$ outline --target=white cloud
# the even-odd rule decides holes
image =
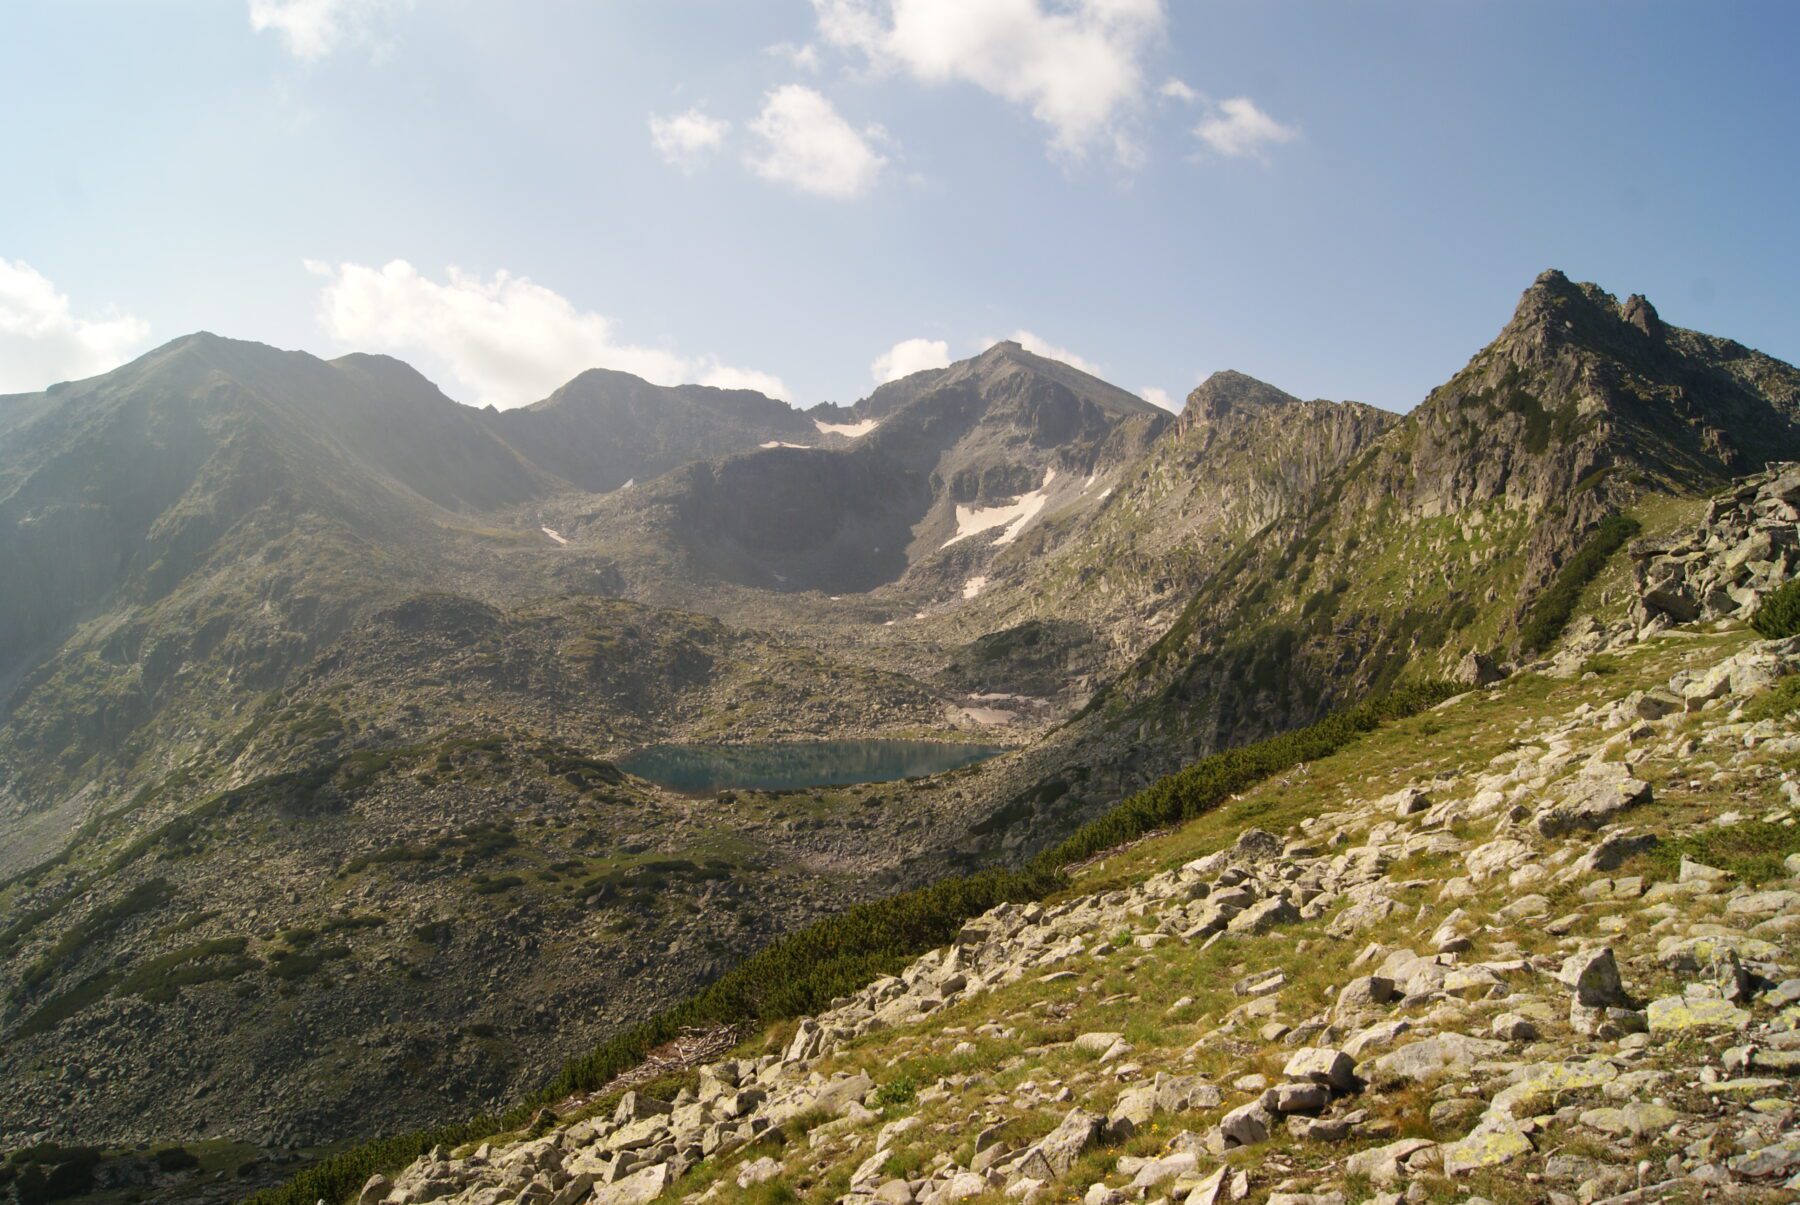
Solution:
[[[1005,338],[1021,345],[1024,349],[1040,356],[1059,361],[1095,377],[1103,375],[1099,365],[1065,348],[1052,344],[1030,330],[1020,329]],[[990,347],[1001,340],[993,338],[982,339],[982,347]]]
[[[797,45],[790,42],[782,42],[766,48],[765,53],[785,60],[794,66],[810,73],[817,72],[821,65],[820,57],[817,46],[810,43]]]
[[[740,390],[752,390],[780,400],[791,401],[791,395],[785,384],[778,376],[756,370],[714,365],[701,372],[697,383],[721,389]]]
[[[844,119],[824,95],[803,85],[788,84],[769,92],[762,111],[749,127],[765,144],[762,152],[749,158],[749,166],[763,178],[823,197],[848,200],[868,192],[887,160],[870,146],[870,139],[881,136],[878,127],[860,132]]]
[[[412,0],[248,0],[249,20],[255,32],[274,30],[283,40],[291,54],[303,60],[315,60],[330,53],[346,41],[370,36],[377,19],[392,9],[409,6]]]
[[[815,0],[820,36],[832,45],[861,52],[875,69],[899,71],[930,85],[964,81],[1026,108],[1051,131],[1052,149],[1078,158],[1096,143],[1110,143],[1121,158],[1129,161],[1139,153],[1126,128],[1144,93],[1143,57],[1161,37],[1167,20],[1163,0]]]
[[[1207,115],[1195,128],[1194,134],[1216,153],[1226,156],[1262,158],[1266,147],[1298,140],[1301,132],[1295,127],[1281,123],[1263,112],[1248,97],[1235,97],[1211,106]]]
[[[948,343],[944,341],[910,338],[901,341],[874,359],[871,364],[871,374],[878,383],[886,383],[925,370],[943,368],[950,363]]]
[[[846,200],[867,193],[887,162],[868,142],[883,135],[877,125],[860,131],[842,118],[827,98],[806,85],[781,85],[763,99],[763,110],[751,124],[751,132],[764,142],[760,155],[750,155],[751,170],[762,178],[817,196]]]
[[[1164,98],[1172,99],[1184,103],[1193,103],[1201,99],[1201,94],[1185,82],[1177,78],[1171,77],[1164,82],[1157,91]]]
[[[1184,404],[1175,399],[1164,389],[1153,386],[1148,386],[1141,389],[1139,393],[1144,399],[1161,408],[1173,412],[1179,412]]]
[[[69,297],[57,291],[52,282],[22,261],[11,262],[0,257],[0,394],[39,390],[60,381],[86,378],[115,368],[140,349],[149,336],[149,324],[129,315],[109,315],[98,318],[77,318],[72,312]]]
[[[672,385],[689,381],[787,392],[776,377],[662,349],[621,343],[608,317],[579,309],[564,297],[523,277],[500,271],[490,281],[451,268],[444,283],[428,279],[402,259],[379,268],[347,263],[332,265],[307,260],[308,270],[329,278],[320,297],[319,322],[333,337],[352,347],[404,355],[424,353],[443,363],[475,403],[507,408],[541,399],[585,369],[600,367],[629,372],[657,384]]]
[[[652,115],[649,120],[652,142],[659,155],[667,162],[689,172],[698,168],[705,157],[720,148],[730,127],[729,122],[707,116],[697,106],[683,113],[666,116]]]

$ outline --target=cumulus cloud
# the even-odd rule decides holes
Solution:
[[[875,358],[871,364],[871,374],[878,383],[886,383],[925,370],[943,368],[950,363],[948,343],[944,341],[919,338],[911,338],[900,341]]]
[[[821,38],[829,44],[862,54],[876,70],[898,72],[928,84],[968,83],[1025,108],[1051,132],[1051,147],[1059,153],[1080,157],[1095,143],[1109,143],[1123,160],[1139,155],[1126,126],[1144,97],[1144,55],[1163,35],[1167,18],[1164,0],[888,0],[813,0]]]
[[[1005,338],[1021,345],[1025,350],[1044,357],[1059,361],[1081,371],[1097,377],[1103,374],[1098,364],[1079,355],[1064,347],[1057,346],[1028,330],[1020,329]],[[983,347],[989,347],[1003,340],[992,338],[982,340]]]
[[[658,154],[667,162],[688,172],[695,171],[707,156],[720,148],[731,126],[728,122],[708,116],[695,106],[683,113],[666,116],[652,115],[648,120],[653,144]]]
[[[335,338],[352,347],[404,355],[424,353],[445,366],[475,403],[507,408],[539,400],[583,370],[599,367],[625,371],[664,386],[693,381],[731,387],[751,387],[784,399],[788,394],[778,377],[621,341],[610,318],[580,309],[559,294],[526,278],[501,271],[488,280],[450,268],[444,281],[431,280],[401,259],[378,268],[348,263],[332,265],[307,260],[307,269],[326,278],[318,309],[320,324]]]
[[[377,21],[391,10],[409,6],[412,0],[248,0],[249,21],[255,32],[276,31],[294,57],[309,61],[324,57],[348,41],[369,36]]]
[[[786,401],[792,401],[790,393],[782,380],[777,376],[761,371],[714,364],[699,373],[696,383],[721,389],[742,390],[752,390],[770,397]]]
[[[1280,122],[1266,114],[1247,97],[1237,97],[1222,101],[1212,107],[1194,130],[1195,135],[1215,153],[1228,157],[1261,159],[1268,147],[1297,140],[1301,134],[1297,128]]]
[[[51,281],[22,261],[13,262],[0,257],[0,394],[34,391],[60,381],[86,378],[117,367],[143,346],[151,330],[145,321],[125,314],[83,319],[74,315],[69,297],[57,290]]]
[[[807,72],[817,72],[821,65],[820,56],[816,45],[809,43],[799,45],[789,42],[783,42],[767,47],[765,52],[773,56],[784,60],[796,67]]]
[[[1140,390],[1140,396],[1151,403],[1163,409],[1173,412],[1179,412],[1182,407],[1183,403],[1175,399],[1164,389],[1153,386],[1147,386]]]
[[[1171,77],[1159,87],[1158,92],[1162,97],[1190,104],[1201,99],[1201,94],[1195,89],[1179,78]]]
[[[824,95],[803,85],[789,84],[771,91],[750,129],[763,143],[763,149],[748,159],[751,169],[764,178],[811,194],[834,199],[851,199],[867,193],[887,161],[871,146],[871,140],[880,136],[878,127],[859,131],[843,118]]]

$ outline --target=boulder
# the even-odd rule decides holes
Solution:
[[[1068,1113],[1058,1127],[1030,1148],[1030,1153],[1039,1156],[1054,1177],[1063,1175],[1100,1136],[1105,1120],[1098,1115],[1076,1107]]]
[[[1258,1101],[1237,1107],[1225,1114],[1218,1124],[1209,1143],[1215,1151],[1222,1152],[1242,1146],[1256,1145],[1268,1140],[1274,1124],[1274,1118]]]
[[[1589,1008],[1628,1007],[1631,1002],[1625,992],[1613,952],[1610,947],[1599,947],[1581,951],[1565,959],[1554,978],[1573,992],[1577,1003]]]
[[[1575,776],[1565,788],[1560,801],[1539,811],[1534,824],[1541,837],[1555,838],[1580,830],[1598,829],[1624,810],[1650,801],[1652,793],[1650,784],[1636,778],[1628,767],[1620,763],[1601,763]]]
[[[668,1164],[660,1163],[640,1170],[615,1182],[597,1188],[591,1200],[591,1205],[645,1205],[663,1193],[671,1179]]]
[[[1452,675],[1453,680],[1461,684],[1476,687],[1484,687],[1502,680],[1506,677],[1505,672],[1485,653],[1472,650],[1461,659]]]
[[[1345,1093],[1353,1090],[1357,1085],[1354,1060],[1341,1050],[1326,1048],[1307,1048],[1296,1052],[1284,1066],[1284,1075],[1291,1080],[1315,1083],[1338,1093]]]
[[[1253,904],[1231,920],[1227,926],[1228,931],[1239,934],[1252,935],[1260,934],[1281,925],[1296,923],[1301,919],[1299,911],[1283,896],[1273,896]]]
[[[1259,828],[1251,828],[1241,833],[1234,847],[1235,851],[1239,856],[1251,861],[1265,861],[1279,857],[1283,847],[1279,838]]]
[[[1384,1146],[1358,1152],[1348,1157],[1343,1164],[1346,1175],[1365,1177],[1373,1186],[1384,1187],[1393,1184],[1405,1173],[1414,1170],[1413,1161],[1429,1156],[1435,1151],[1436,1143],[1423,1139],[1403,1139]]]
[[[1442,1148],[1443,1170],[1445,1175],[1453,1177],[1509,1162],[1534,1150],[1529,1139],[1509,1114],[1490,1112],[1466,1137]]]

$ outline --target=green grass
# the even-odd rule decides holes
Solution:
[[[150,959],[133,970],[117,983],[117,993],[136,995],[150,1002],[166,1002],[174,999],[180,987],[234,978],[261,967],[261,961],[244,954],[247,942],[243,936],[210,940]]]
[[[1643,855],[1648,875],[1664,880],[1676,880],[1683,857],[1729,872],[1741,883],[1752,886],[1785,877],[1784,858],[1800,851],[1800,828],[1758,821],[1744,821],[1727,827],[1709,826],[1665,841]]]
[[[1147,834],[1191,819],[1245,788],[1299,764],[1326,757],[1388,721],[1411,716],[1463,690],[1449,683],[1429,683],[1401,688],[1381,698],[1331,715],[1309,726],[1211,756],[1161,780],[1118,805],[1039,857],[1036,864],[1045,869],[1058,869]]]
[[[1791,674],[1784,677],[1768,692],[1751,700],[1744,708],[1744,718],[1752,722],[1783,719],[1800,711],[1800,674]]]
[[[101,907],[70,928],[41,956],[26,969],[11,996],[14,1003],[22,1002],[30,992],[48,979],[76,952],[89,947],[110,935],[131,918],[166,902],[174,894],[166,880],[158,878],[139,884],[113,903]]]

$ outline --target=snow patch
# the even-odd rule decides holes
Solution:
[[[828,423],[814,419],[815,427],[823,434],[834,434],[854,438],[860,437],[874,430],[879,424],[881,420],[869,419],[857,423],[839,424]]]
[[[1103,491],[1099,496],[1099,500],[1103,500],[1108,497],[1113,493],[1113,488],[1109,486],[1108,488]]]
[[[623,485],[619,487],[619,491],[630,490],[635,484],[635,478],[627,480]]]
[[[962,587],[962,596],[965,600],[977,597],[986,587],[989,583],[989,578],[985,575],[977,575],[967,580]]]
[[[811,445],[806,445],[775,440],[770,440],[759,445],[761,449],[788,448],[807,448]]]
[[[559,545],[566,545],[570,542],[563,536],[555,530],[547,526],[542,526],[540,529],[543,533]]]
[[[1048,490],[1056,475],[1056,469],[1049,468],[1039,489],[1024,495],[1007,505],[983,508],[956,506],[957,533],[940,547],[948,547],[973,535],[998,528],[1006,529],[992,543],[997,546],[1011,543],[1028,523],[1042,510],[1048,499]]]
[[[1003,709],[965,706],[958,709],[960,716],[979,725],[988,726],[1011,725],[1017,718],[1015,713]]]

